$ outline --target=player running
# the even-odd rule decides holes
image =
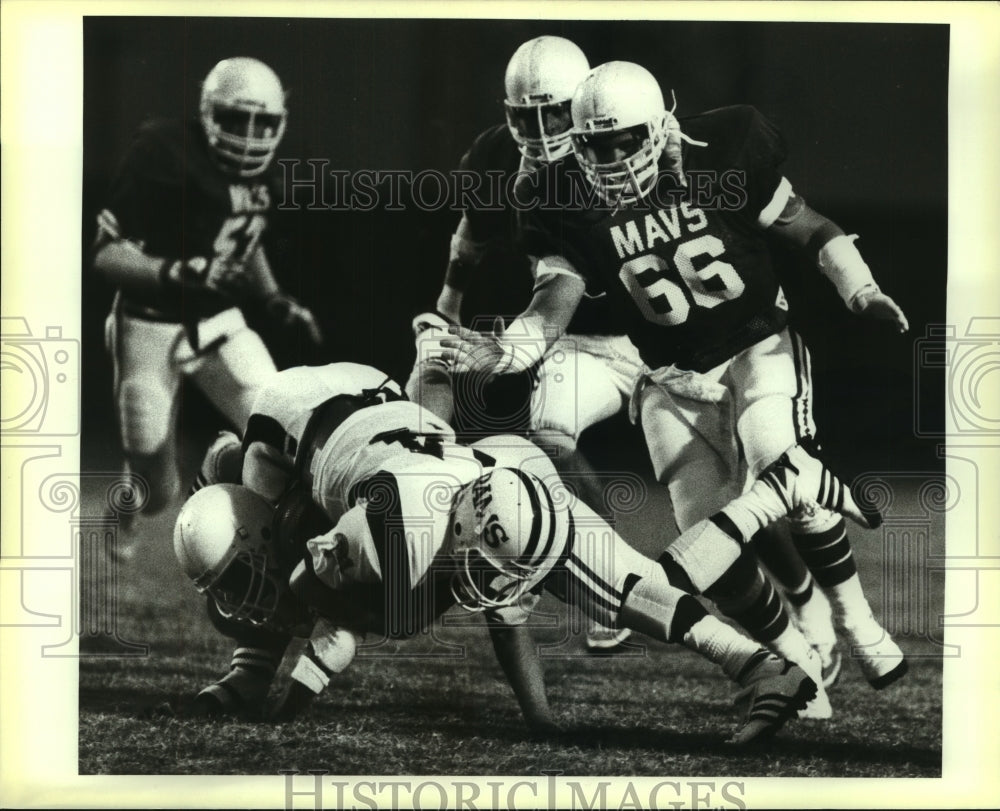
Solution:
[[[261,243],[275,191],[268,169],[286,128],[285,94],[279,79],[267,65],[255,59],[239,57],[223,60],[210,71],[202,85],[198,120],[146,122],[138,131],[113,180],[107,207],[99,213],[93,266],[119,289],[106,324],[106,344],[114,364],[114,395],[125,459],[125,471],[139,493],[148,486],[142,514],[158,513],[180,493],[175,430],[181,377],[189,377],[234,426],[245,425],[256,391],[277,369],[259,336],[248,328],[238,304],[256,303],[283,324],[302,324],[316,343],[321,339],[313,315],[278,288]]]
[[[808,356],[801,340],[786,328],[787,306],[774,272],[766,240],[768,233],[809,252],[854,313],[890,320],[901,332],[909,328],[900,307],[879,289],[849,235],[807,205],[781,173],[786,147],[776,128],[752,107],[727,107],[679,121],[665,107],[660,86],[647,70],[630,62],[610,62],[592,70],[578,88],[572,101],[574,164],[564,161],[524,179],[531,188],[520,222],[520,234],[544,284],[529,313],[539,334],[560,335],[574,306],[587,291],[606,291],[613,308],[628,315],[628,333],[647,365],[630,407],[641,421],[657,478],[668,486],[678,526],[684,531],[740,493],[748,473],[754,476],[798,441],[813,436]],[[878,689],[907,672],[902,652],[874,617],[862,591],[843,519],[827,509],[792,516],[794,543],[833,607],[836,625],[849,642],[867,680]],[[737,599],[726,611],[755,635],[780,651],[793,640],[781,602],[756,569],[731,554],[706,558],[705,587],[735,591]],[[459,368],[503,370],[514,353],[525,356],[524,340],[466,333],[443,342]],[[834,638],[816,644],[825,664],[832,665]],[[574,205],[548,206],[545,201],[568,199]],[[534,354],[545,352],[546,341],[537,342]]]
[[[580,436],[587,428],[624,410],[641,366],[638,352],[612,317],[604,294],[592,297],[584,296],[564,335],[555,340],[537,364],[514,364],[512,372],[532,367],[537,380],[530,396],[528,426],[530,439],[550,452],[559,472],[595,510],[604,508],[599,477],[576,447]],[[579,47],[562,37],[542,36],[523,43],[510,59],[505,72],[506,123],[490,127],[477,137],[461,161],[460,171],[475,173],[482,188],[512,190],[517,177],[570,156],[570,105],[573,92],[589,70],[589,62]],[[484,400],[476,388],[485,385],[485,378],[471,374],[454,378],[448,365],[441,362],[436,338],[447,333],[448,324],[459,324],[465,292],[491,250],[510,259],[507,275],[512,281],[530,262],[514,243],[515,211],[511,200],[501,207],[491,194],[469,195],[468,204],[451,240],[450,256],[435,313],[425,313],[413,319],[417,338],[417,360],[406,389],[411,399],[451,422],[456,394],[467,409]],[[623,641],[628,632],[590,627],[586,646],[594,652],[612,649]],[[507,327],[508,336],[521,334],[529,342],[535,339],[530,311]],[[537,286],[547,281],[536,277]]]
[[[283,633],[240,642],[228,675],[202,692],[199,700],[221,711],[263,700],[290,636],[303,622],[302,604],[324,618],[304,658],[297,663],[287,704],[293,709],[327,685],[330,674],[346,667],[365,632],[404,637],[421,631],[454,604],[486,613],[498,658],[531,725],[551,725],[540,668],[523,625],[544,588],[608,627],[624,625],[664,642],[680,642],[717,664],[750,695],[750,716],[732,740],[742,743],[772,734],[818,693],[817,685],[800,667],[775,657],[707,613],[697,600],[670,583],[667,568],[635,552],[588,506],[569,497],[547,455],[526,440],[510,436],[491,437],[467,446],[458,445],[450,428],[416,404],[399,398],[399,389],[379,371],[352,363],[283,371],[259,394],[242,444],[221,442],[205,462],[205,481],[237,469],[245,487],[217,485],[195,493],[182,510],[175,530],[175,549],[185,570],[221,616]],[[740,548],[756,530],[800,505],[833,504],[866,522],[843,486],[801,449],[794,449],[721,513],[681,536],[694,561],[699,550],[725,544]],[[333,526],[314,535],[317,525],[296,529],[305,505],[287,497],[302,485]],[[682,557],[675,564],[697,583],[701,573]]]

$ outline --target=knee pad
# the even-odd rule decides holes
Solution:
[[[167,443],[170,437],[174,403],[168,392],[160,386],[152,385],[148,382],[132,380],[123,382],[120,389],[118,401],[121,422],[123,447],[127,454],[147,456],[157,454]]]
[[[737,429],[751,474],[755,476],[765,467],[796,443],[795,429],[792,420],[792,402],[790,397],[782,394],[773,394],[748,404],[738,418]]]
[[[706,518],[681,534],[668,548],[667,553],[686,573],[691,584],[699,592],[703,592],[714,584],[740,557],[744,548],[711,521]]]
[[[664,643],[681,642],[685,633],[693,624],[706,615],[706,611],[696,599],[670,584],[659,574],[638,579],[627,593],[618,616],[618,625],[630,628]]]

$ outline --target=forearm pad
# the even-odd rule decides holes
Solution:
[[[844,302],[852,311],[857,312],[856,303],[859,295],[864,292],[878,289],[870,269],[853,243],[859,235],[840,235],[828,241],[820,250],[818,256],[818,265],[821,272],[833,283]]]

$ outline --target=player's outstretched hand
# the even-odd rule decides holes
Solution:
[[[808,514],[821,507],[843,514],[864,528],[874,529],[881,525],[882,517],[878,510],[869,504],[859,505],[849,489],[821,462],[807,453],[799,444],[783,454],[756,477],[758,481],[770,487],[778,494],[790,514],[800,510]]]
[[[454,326],[448,329],[451,337],[441,339],[440,344],[443,350],[443,358],[452,365],[453,371],[471,373],[493,373],[503,354],[498,338],[503,331],[503,319],[498,318],[492,333],[483,333],[460,326]]]
[[[907,332],[909,327],[907,318],[901,309],[892,298],[876,289],[869,292],[862,292],[854,302],[854,308],[856,312],[865,316],[882,320],[893,321],[899,332],[903,333]]]

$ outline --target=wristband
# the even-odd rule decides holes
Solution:
[[[291,673],[291,678],[302,684],[315,694],[320,694],[329,683],[329,677],[319,664],[314,661],[309,655],[304,654],[299,657]]]
[[[878,289],[869,267],[853,244],[859,235],[840,235],[828,241],[820,250],[818,256],[818,265],[820,270],[835,286],[839,294],[850,310],[855,311],[856,298],[862,293],[874,289],[876,293]]]

